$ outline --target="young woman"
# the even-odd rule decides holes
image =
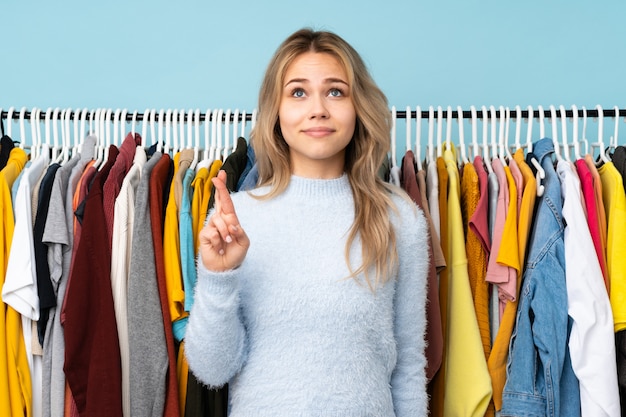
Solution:
[[[216,192],[215,205],[201,234],[198,261],[198,282],[186,336],[186,353],[191,371],[208,386],[229,385],[230,416],[377,416],[426,416],[427,408],[424,347],[427,258],[427,226],[423,215],[402,191],[382,182],[376,175],[389,149],[390,117],[386,98],[373,81],[359,55],[348,43],[334,33],[299,30],[284,41],[271,60],[260,91],[258,120],[251,136],[259,170],[259,186],[251,191],[228,194],[223,170],[214,181]]]

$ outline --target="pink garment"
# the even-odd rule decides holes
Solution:
[[[600,265],[607,290],[609,286],[606,259],[603,248],[600,228],[600,224],[598,216],[598,209],[596,205],[596,193],[594,189],[593,176],[589,168],[584,159],[580,159],[575,162],[577,172],[579,177],[587,215],[587,222],[593,242],[594,246]]]
[[[488,183],[488,176],[483,161],[482,157],[479,155],[474,158],[473,164],[478,175],[479,179],[480,198],[475,211],[469,221],[469,226],[478,238],[487,257],[489,257],[491,249],[491,241],[489,231],[488,218],[489,206]]]
[[[497,158],[492,159],[492,167],[498,179],[499,187],[499,191],[497,203],[494,228],[492,238],[491,256],[489,258],[486,276],[486,281],[497,285],[500,302],[499,314],[501,319],[507,300],[514,301],[516,298],[516,273],[515,269],[497,262],[497,255],[500,249],[510,199],[508,181],[502,162]]]

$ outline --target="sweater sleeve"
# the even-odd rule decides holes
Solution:
[[[394,300],[395,321],[394,326],[397,350],[397,362],[391,378],[391,387],[396,417],[419,416],[427,416],[428,401],[425,372],[426,360],[425,356],[426,300],[427,273],[429,258],[425,241],[428,237],[426,221],[420,209],[400,211],[402,221],[397,229],[397,246],[399,263]]]
[[[223,272],[212,272],[206,269],[199,259],[197,263],[198,279],[195,291],[195,300],[189,318],[185,341],[185,351],[189,367],[195,376],[201,381],[211,387],[220,387],[227,383],[241,368],[245,360],[246,352],[246,332],[240,316],[239,283],[238,270],[231,270]]]

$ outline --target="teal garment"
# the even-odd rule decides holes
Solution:
[[[187,169],[183,179],[183,190],[179,215],[179,223],[180,253],[183,282],[183,289],[185,293],[185,311],[189,312],[193,306],[194,296],[194,290],[197,278],[195,262],[194,243],[195,238],[193,234],[192,222],[191,203],[193,195],[193,189],[191,184],[195,176],[195,169]],[[178,320],[173,323],[173,332],[175,339],[179,342],[184,339],[188,318],[188,316]]]

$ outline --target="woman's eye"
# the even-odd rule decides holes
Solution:
[[[292,92],[292,96],[297,98],[301,98],[305,96],[304,90],[300,89],[296,89]]]
[[[339,97],[343,95],[342,91],[338,89],[334,88],[329,91],[329,95],[333,97]]]

